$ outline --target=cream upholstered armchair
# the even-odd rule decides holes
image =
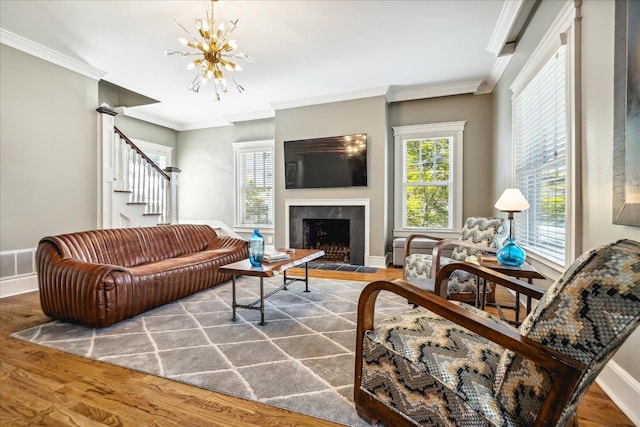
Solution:
[[[450,301],[412,286],[401,280],[373,282],[365,287],[360,297],[358,310],[354,398],[359,415],[370,422],[380,421],[389,426],[460,426],[564,426],[573,419],[580,399],[607,362],[640,323],[640,242],[622,240],[587,252],[574,262],[546,293],[532,285],[473,264],[464,262],[443,267],[435,280],[440,284],[457,268],[480,275],[541,301],[517,329],[470,305]],[[412,300],[420,306],[411,311],[374,323],[375,298],[380,291],[390,291]]]
[[[468,217],[457,240],[448,240],[422,234],[413,234],[408,237],[405,244],[404,270],[403,275],[406,281],[422,289],[434,292],[434,280],[438,272],[439,268],[454,262],[464,261],[471,255],[477,255],[483,253],[496,253],[508,235],[508,224],[502,218]],[[456,270],[450,277],[447,288],[447,295],[452,299],[473,302],[478,300],[477,289],[477,277],[462,270]],[[426,238],[438,241],[431,254],[412,253],[411,245],[415,238]],[[446,257],[442,255],[447,247],[454,247],[450,257]],[[492,283],[487,281],[486,293],[491,294],[493,290]]]

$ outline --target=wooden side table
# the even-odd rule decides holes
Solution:
[[[546,279],[532,266],[526,262],[519,266],[515,267],[508,266],[501,264],[499,261],[480,257],[479,262],[480,266],[486,267],[506,275],[520,279],[527,279],[528,283],[532,284],[533,279]],[[520,293],[516,291],[514,306],[504,306],[504,308],[513,309],[515,312],[515,324],[519,325],[520,301]],[[486,302],[486,284],[484,280],[480,280],[479,286],[482,286],[482,309],[484,309]],[[502,320],[505,320],[502,310],[503,307],[496,302],[488,304],[496,307]],[[531,310],[531,298],[527,297],[526,313],[529,314]]]

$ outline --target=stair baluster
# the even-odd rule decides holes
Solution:
[[[114,145],[116,150],[114,163],[116,182],[116,191],[130,191],[129,203],[138,204],[145,204],[145,215],[158,215],[159,223],[169,223],[171,219],[167,200],[170,187],[170,177],[163,171],[115,126],[116,140]]]

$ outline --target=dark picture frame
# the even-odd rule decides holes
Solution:
[[[640,226],[640,1],[615,0],[615,41],[614,64],[614,137],[613,160],[613,224]]]

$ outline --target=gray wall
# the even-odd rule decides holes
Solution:
[[[175,148],[177,145],[177,137],[178,133],[172,129],[157,125],[119,114],[115,118],[115,126],[123,132],[127,137],[146,141]]]
[[[281,247],[289,245],[285,240],[285,199],[370,199],[370,256],[384,257],[389,236],[384,234],[389,213],[385,200],[388,176],[385,168],[387,151],[386,102],[384,96],[276,111],[275,124],[275,214],[276,226],[275,245]],[[301,189],[285,190],[283,141],[345,135],[366,132],[368,139],[368,187],[362,187],[321,189]]]
[[[96,141],[98,94],[98,82],[94,80],[0,44],[0,251],[35,247],[40,238],[48,235],[95,228],[97,224],[97,175],[96,171],[97,159]]]
[[[177,159],[176,166],[180,168],[178,193],[179,201],[179,215],[182,220],[220,220],[230,226],[234,226],[234,157],[232,143],[259,140],[274,139],[274,123],[272,118],[238,123],[234,125],[215,128],[177,132]]]
[[[612,225],[612,190],[613,103],[614,1],[594,1],[582,3],[582,124],[582,245],[581,251],[622,238],[640,240],[640,227]],[[496,89],[494,122],[495,130],[494,164],[511,164],[511,95],[509,86],[547,30],[565,2],[543,1],[517,48],[514,56]],[[640,346],[640,330],[637,330],[612,359],[640,382],[640,366],[637,362],[637,353]],[[494,199],[506,186],[511,185],[511,168],[496,168],[493,180]]]
[[[466,121],[463,140],[463,219],[472,216],[490,216],[494,214],[492,206],[495,202],[492,192],[491,182],[493,173],[492,158],[492,148],[493,134],[492,123],[493,95],[463,95],[394,103],[390,105],[389,127],[455,121]]]

